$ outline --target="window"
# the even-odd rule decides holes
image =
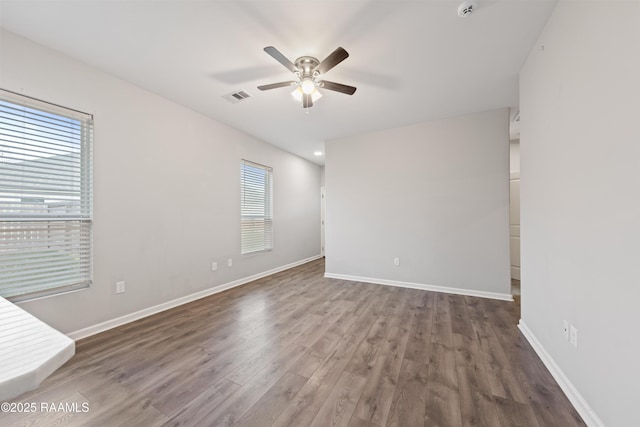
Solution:
[[[93,119],[90,115],[22,96],[8,91],[0,90],[0,296],[24,299],[77,289],[89,286],[92,279],[92,153]]]
[[[272,201],[272,168],[243,160],[241,164],[241,253],[245,254],[271,250],[273,246]]]

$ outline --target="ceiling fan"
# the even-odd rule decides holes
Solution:
[[[297,80],[275,83],[259,86],[258,87],[261,91],[290,86],[297,86],[292,95],[300,102],[302,102],[302,107],[307,108],[312,107],[314,102],[323,95],[316,89],[321,88],[351,95],[356,92],[356,87],[351,86],[325,80],[318,80],[321,76],[347,58],[349,55],[345,49],[339,47],[335,50],[325,59],[321,62],[314,57],[304,56],[299,58],[293,63],[273,46],[264,47],[264,51],[283,65],[297,77]]]

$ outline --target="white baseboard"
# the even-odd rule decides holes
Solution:
[[[505,294],[472,290],[423,284],[407,282],[395,281],[390,280],[355,276],[329,273],[325,273],[324,277],[329,278],[360,282],[407,288],[446,293],[470,296],[493,299],[508,301],[513,301],[513,298],[511,294]]]
[[[572,404],[588,426],[593,427],[605,427],[605,425],[597,415],[550,355],[547,352],[530,329],[527,326],[521,318],[518,327],[558,384]]]
[[[207,289],[182,297],[119,317],[66,334],[72,339],[76,341],[143,318],[220,292],[242,285],[267,276],[301,265],[322,258],[321,254],[316,256],[304,259],[263,272],[259,273]]]

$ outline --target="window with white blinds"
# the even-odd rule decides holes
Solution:
[[[241,253],[245,254],[263,251],[270,251],[273,247],[273,223],[272,216],[273,208],[272,204],[273,197],[272,168],[244,160],[241,163]]]
[[[92,158],[93,116],[0,89],[0,296],[24,299],[90,286],[92,278]]]

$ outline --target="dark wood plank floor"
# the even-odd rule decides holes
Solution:
[[[319,260],[138,321],[77,342],[77,354],[38,389],[13,400],[19,402],[76,404],[77,411],[38,411],[26,414],[0,414],[0,425],[179,426],[408,426],[580,426],[585,425],[517,328],[520,304],[492,300],[336,280],[323,278],[324,262]]]

